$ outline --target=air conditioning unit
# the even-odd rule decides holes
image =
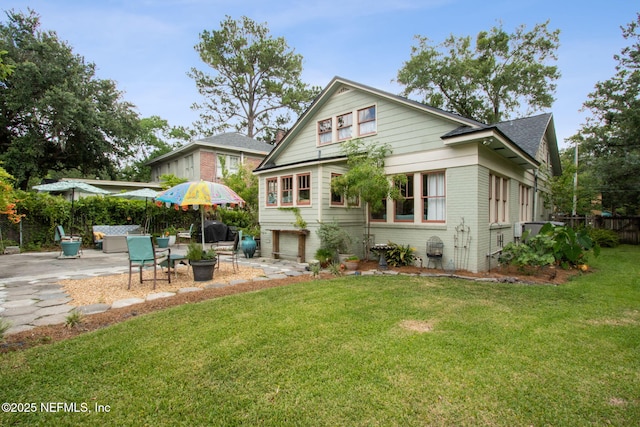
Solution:
[[[524,224],[523,222],[516,222],[514,225],[514,238],[518,239],[522,237],[523,232]]]

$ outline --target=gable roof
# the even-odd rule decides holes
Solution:
[[[224,133],[189,142],[161,156],[155,158],[146,163],[149,165],[161,162],[178,154],[199,148],[216,148],[226,150],[266,156],[274,147],[273,145],[248,137],[238,133]]]
[[[440,137],[452,145],[463,142],[471,142],[465,137],[480,138],[496,136],[501,151],[508,147],[508,151],[515,152],[520,166],[530,168],[539,166],[536,155],[545,135],[547,134],[554,172],[559,171],[560,166],[552,115],[548,113],[536,116],[511,120],[490,125],[485,124],[469,118],[415,101],[346,79],[336,76],[316,98],[308,109],[303,113],[292,127],[284,136],[279,144],[268,154],[255,171],[257,172],[275,167],[274,159],[289,145],[296,135],[314,116],[315,111],[322,107],[331,97],[335,93],[345,86],[362,90],[401,104],[411,108],[426,112],[457,124],[458,128]],[[513,155],[504,156],[514,160]]]

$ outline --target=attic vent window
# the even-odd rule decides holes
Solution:
[[[340,89],[337,93],[338,95],[346,93],[350,91],[351,89],[351,88],[344,86],[340,88]]]

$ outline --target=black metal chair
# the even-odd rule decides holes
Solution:
[[[434,262],[434,267],[435,269],[439,263],[441,270],[443,267],[442,263],[443,253],[443,249],[444,245],[441,239],[436,236],[432,236],[427,242],[426,254],[428,259],[427,268],[429,268],[431,263]]]

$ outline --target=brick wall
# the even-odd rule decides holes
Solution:
[[[216,153],[209,151],[200,151],[200,179],[215,182],[216,180]]]

